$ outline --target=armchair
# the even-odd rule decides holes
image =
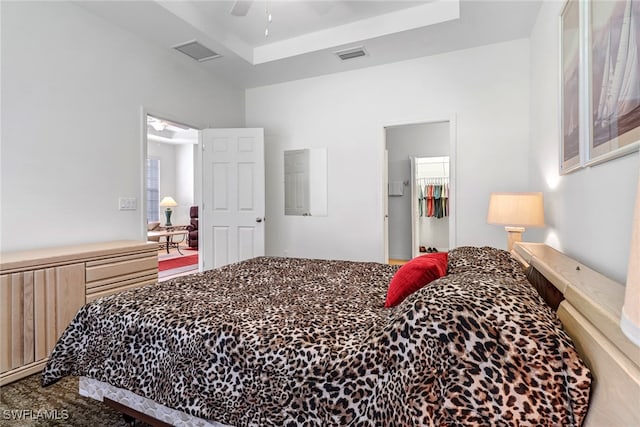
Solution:
[[[198,248],[198,206],[192,206],[190,209],[190,224],[186,227],[189,232],[187,238],[187,243],[190,248]]]

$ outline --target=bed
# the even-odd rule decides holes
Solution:
[[[622,332],[620,328],[621,311],[624,299],[624,286],[610,279],[579,262],[544,244],[519,242],[515,244],[513,256],[527,268],[537,272],[563,296],[557,311],[564,328],[571,337],[582,359],[590,369],[593,379],[588,413],[583,425],[590,427],[612,426],[631,427],[640,426],[640,348],[632,343]]]
[[[82,393],[101,400],[114,402],[172,425],[512,425],[581,425],[588,413],[592,376],[554,312],[529,283],[521,265],[529,265],[534,256],[525,251],[516,258],[498,249],[463,247],[448,254],[448,274],[415,291],[394,307],[383,307],[389,284],[399,267],[373,263],[264,257],[103,298],[83,307],[58,342],[43,373],[41,382],[46,386],[67,375],[79,375]],[[629,392],[637,391],[640,382],[628,368]],[[617,414],[628,423],[634,415]]]

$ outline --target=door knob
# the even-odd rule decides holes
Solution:
[[[259,223],[260,223],[264,220],[262,218],[258,217],[257,219],[256,217],[256,222]]]

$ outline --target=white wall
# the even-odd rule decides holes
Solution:
[[[562,176],[558,175],[559,129],[559,72],[558,55],[559,42],[558,19],[563,3],[558,1],[544,1],[531,37],[531,137],[530,170],[532,187],[545,193],[545,212],[547,227],[540,231],[531,231],[532,235],[621,283],[626,277],[632,220],[633,205],[639,167],[638,152],[633,154]]]
[[[163,197],[170,196],[176,199],[176,146],[172,144],[155,142],[148,142],[147,157],[160,160],[160,189],[159,198],[161,201]],[[160,221],[164,223],[165,218],[164,213],[165,208],[161,207],[160,210]],[[176,219],[175,218],[172,213],[172,219]]]
[[[412,180],[409,157],[421,157],[448,156],[450,143],[449,132],[449,122],[437,122],[388,127],[386,131],[386,146],[388,150],[389,169],[389,181],[408,181]],[[411,187],[407,184],[403,196],[389,196],[389,257],[397,259],[412,259],[411,236],[412,231],[411,216]],[[431,239],[428,246],[438,246],[442,248],[448,246],[448,222],[444,227],[444,236],[440,236],[436,229],[444,225],[442,220],[436,220],[432,218],[420,218],[420,235],[424,231],[425,237],[429,235],[434,236],[430,231],[437,233],[438,238],[435,242]]]
[[[190,224],[189,208],[194,204],[194,144],[175,144],[150,141],[148,145],[147,157],[152,158],[160,159],[160,200],[166,196],[172,196],[178,205],[172,209],[173,212],[171,218],[172,224]],[[160,220],[164,225],[165,219],[165,208],[160,207]]]
[[[69,2],[1,2],[2,119],[0,248],[4,251],[117,239],[143,239],[142,186],[142,108],[186,123],[230,127],[244,125],[244,103],[243,92],[213,78],[193,62],[170,49],[160,49]],[[119,196],[138,198],[138,211],[117,211],[117,200]]]
[[[175,163],[176,161],[176,201],[178,205],[173,209],[175,217],[172,221],[173,224],[179,224],[186,225],[190,224],[190,207],[195,205],[194,196],[194,149],[195,145],[191,144],[182,144],[176,146],[175,150],[176,154]]]
[[[267,199],[266,245],[268,254],[383,261],[383,169],[384,125],[430,121],[457,115],[457,244],[485,244],[506,247],[506,238],[503,228],[486,224],[486,212],[490,191],[528,190],[529,88],[529,40],[509,42],[375,67],[247,90],[246,95],[246,126],[265,128]],[[283,210],[283,150],[328,146],[329,168],[329,204],[327,217],[285,217]]]
[[[327,205],[328,201],[327,186],[327,150],[318,148],[309,151],[309,179],[310,213],[315,216],[323,216],[327,214]]]
[[[427,248],[431,247],[439,251],[449,251],[449,217],[438,218],[432,217],[419,217],[419,224],[420,231],[419,240],[419,245],[423,246]]]

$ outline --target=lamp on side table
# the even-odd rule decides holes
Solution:
[[[490,198],[487,222],[490,224],[504,225],[508,235],[508,251],[512,250],[514,242],[521,241],[526,226],[531,227],[544,227],[544,219],[543,196],[542,192],[530,192],[528,193],[492,193]]]
[[[160,204],[161,207],[166,207],[165,213],[166,217],[166,221],[165,226],[171,226],[171,214],[172,212],[171,207],[173,207],[178,206],[176,202],[173,198],[169,196],[165,196],[161,201]]]

